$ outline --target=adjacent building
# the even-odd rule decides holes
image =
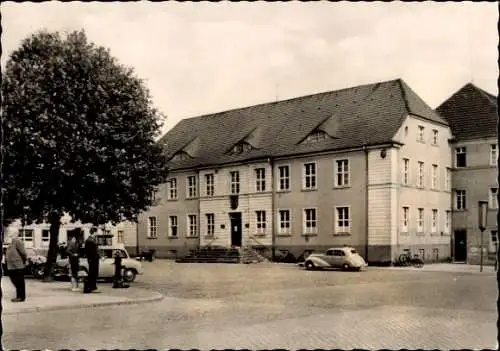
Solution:
[[[450,124],[454,138],[452,142],[453,158],[453,174],[452,178],[453,200],[453,219],[452,253],[454,261],[475,264],[479,264],[481,253],[481,233],[478,227],[478,201],[489,201],[488,226],[483,235],[483,256],[486,263],[494,263],[498,246],[498,124],[497,98],[475,86],[471,84],[467,84],[436,109]]]
[[[138,246],[155,249],[158,257],[178,257],[199,246],[249,246],[270,257],[292,256],[299,258],[313,251],[339,245],[353,245],[370,263],[386,263],[396,260],[406,247],[432,261],[450,258],[452,219],[452,153],[449,143],[452,137],[448,122],[432,109],[403,81],[399,79],[243,108],[182,120],[159,141],[165,144],[170,171],[168,182],[159,188],[154,206],[140,216],[138,226]]]

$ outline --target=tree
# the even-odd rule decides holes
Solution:
[[[152,105],[149,93],[132,69],[119,64],[110,54],[109,50],[89,43],[84,32],[73,32],[62,38],[60,34],[41,31],[23,40],[19,49],[12,53],[7,62],[2,84],[3,99],[2,122],[5,149],[3,153],[3,174],[8,181],[2,184],[4,208],[12,207],[9,214],[13,219],[25,216],[27,223],[47,221],[50,225],[50,240],[45,277],[46,281],[51,279],[51,269],[55,261],[61,217],[65,212],[75,221],[100,225],[110,222],[114,224],[124,220],[137,221],[137,215],[152,204],[151,194],[165,179],[167,171],[163,148],[155,140],[161,126],[161,115]]]

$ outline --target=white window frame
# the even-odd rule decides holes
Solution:
[[[230,171],[230,175],[229,173],[230,179],[230,194],[235,195],[239,194],[241,189],[240,188],[240,171]]]
[[[467,148],[464,146],[460,147],[456,147],[455,150],[455,167],[458,168],[462,168],[467,167]],[[459,166],[459,161],[458,163],[459,158],[457,157],[460,155],[464,155],[464,165]]]
[[[491,253],[495,253],[497,249],[496,245],[494,244],[497,243],[498,245],[498,233],[497,229],[495,229],[489,231],[489,240],[488,251]]]
[[[214,237],[215,233],[215,214],[213,213],[207,213],[206,216],[207,231],[206,236],[209,237]]]
[[[168,179],[167,184],[167,199],[170,200],[174,200],[178,199],[177,182],[177,178],[173,177],[175,178],[172,178]]]
[[[432,209],[431,212],[431,233],[437,233],[438,229],[438,224],[439,226],[438,219],[438,210],[436,209]]]
[[[432,132],[432,145],[436,146],[437,144],[438,146],[439,136],[439,131],[437,129],[433,129]]]
[[[33,243],[34,241],[34,229],[26,228],[22,228],[18,230],[18,237],[25,243]],[[30,235],[25,235],[28,233],[30,233]]]
[[[446,234],[450,234],[451,232],[451,216],[452,212],[450,210],[446,210],[445,213],[445,217],[444,228],[443,232]]]
[[[317,208],[311,207],[307,208],[304,208],[302,212],[303,214],[303,233],[307,235],[316,234],[317,234],[318,230],[318,219]],[[308,211],[312,211],[309,213],[314,214],[314,219],[312,218],[308,220],[307,215]]]
[[[303,190],[316,190],[317,188],[317,162],[308,162],[303,164]],[[312,169],[309,168],[310,171],[308,175],[308,167],[309,167],[312,166]],[[309,179],[309,186],[307,186],[308,181]]]
[[[263,167],[259,168],[256,168],[255,170],[256,188],[256,192],[265,192],[266,190],[266,169]]]
[[[423,208],[418,208],[417,211],[417,233],[424,233],[425,217],[425,213]]]
[[[438,190],[439,178],[438,169],[438,165],[434,164],[432,164],[431,173],[431,188],[434,190]]]
[[[117,243],[124,243],[124,230],[118,230],[117,233]]]
[[[493,166],[497,166],[498,162],[498,144],[494,143],[495,144],[490,144],[490,165]]]
[[[425,127],[421,125],[419,125],[418,128],[418,134],[417,141],[424,143],[425,141],[425,135],[424,130],[425,132]]]
[[[406,158],[403,158],[403,165],[402,180],[402,184],[405,185],[409,185],[410,183],[410,159]]]
[[[197,185],[196,176],[194,175],[190,176],[187,176],[187,180],[186,184],[187,188],[186,196],[188,199],[192,199],[197,197]]]
[[[178,216],[174,215],[170,216],[169,217],[168,236],[171,238],[177,238],[178,236]]]
[[[418,161],[418,169],[417,186],[420,188],[424,188],[425,182],[425,176],[424,178],[425,170],[425,165],[423,161]]]
[[[343,159],[338,159],[334,161],[334,181],[335,187],[346,187],[350,185],[350,161],[347,157]]]
[[[198,222],[197,215],[195,214],[188,214],[187,217],[187,229],[188,227],[187,233],[187,237],[193,238],[198,236]]]
[[[50,229],[42,229],[41,234],[41,242],[42,246],[48,246],[50,242]],[[46,232],[48,234],[46,238],[43,236],[44,232]]]
[[[256,233],[259,234],[265,234],[267,229],[267,220],[266,211],[264,210],[257,210],[259,211],[255,211],[256,227]]]
[[[277,167],[277,175],[278,173],[277,182],[277,187],[278,191],[289,191],[290,189],[290,172],[291,166],[289,165],[281,165]],[[286,169],[286,174],[283,174],[284,173]]]
[[[455,206],[456,210],[466,210],[467,208],[467,194],[466,190],[461,189],[457,189],[456,191],[455,189]],[[460,202],[459,200],[460,198]]]
[[[350,206],[336,206],[335,209],[335,233],[338,234],[343,234],[347,233],[350,234],[351,230],[351,213]]]
[[[402,217],[401,228],[401,232],[406,233],[409,231],[409,221],[410,221],[409,217],[410,211],[410,207],[408,206],[403,206],[402,209]]]
[[[489,209],[496,210],[498,209],[498,187],[490,187],[489,190]]]
[[[148,217],[148,232],[147,237],[150,238],[157,238],[157,232],[158,226],[157,217],[155,216],[152,216]]]
[[[450,190],[451,192],[451,169],[448,167],[446,167],[445,174],[445,191],[449,192]]]
[[[215,177],[214,173],[209,173],[205,174],[205,194],[210,197],[214,196],[215,192]]]
[[[279,234],[290,234],[291,232],[291,210],[289,209],[278,209],[277,213],[278,231]],[[282,213],[287,213],[288,218],[287,219],[282,217]]]

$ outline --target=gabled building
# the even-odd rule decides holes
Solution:
[[[449,122],[454,138],[452,145],[453,149],[453,174],[452,178],[453,194],[453,257],[455,261],[479,264],[481,253],[481,235],[478,225],[478,201],[489,201],[488,227],[484,234],[484,249],[483,256],[486,263],[494,263],[498,242],[497,224],[498,202],[498,121],[497,98],[470,83],[463,87],[436,109]]]
[[[170,179],[156,193],[156,204],[140,217],[138,225],[139,247],[155,249],[159,257],[176,257],[185,255],[189,249],[207,245],[228,246],[251,246],[269,257],[289,255],[299,258],[312,251],[340,245],[354,246],[370,263],[395,261],[406,247],[430,260],[450,258],[451,226],[451,132],[447,122],[412,91],[404,81],[399,79],[243,108],[182,120],[162,138],[169,157]]]

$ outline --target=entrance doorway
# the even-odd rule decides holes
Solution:
[[[230,219],[231,241],[231,245],[241,247],[242,243],[242,225],[241,212],[232,212],[234,213],[229,213]]]
[[[465,262],[467,259],[467,234],[466,230],[455,230],[454,235],[454,261],[457,262]]]

